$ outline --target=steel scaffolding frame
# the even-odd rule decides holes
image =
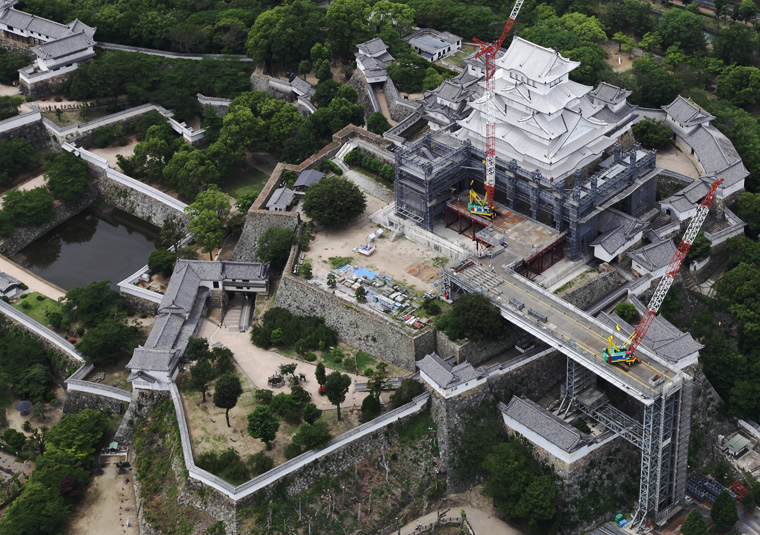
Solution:
[[[565,396],[560,406],[560,412],[568,413],[574,408],[597,421],[641,450],[640,485],[638,507],[632,522],[632,526],[640,526],[648,519],[659,521],[667,517],[685,496],[686,464],[690,426],[691,394],[691,381],[686,376],[680,376],[673,380],[652,403],[645,405],[641,423],[613,406],[604,398],[603,402],[593,406],[587,406],[578,399],[579,395],[592,388],[587,376],[593,374],[568,357]]]

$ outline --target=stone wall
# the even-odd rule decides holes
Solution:
[[[444,333],[440,331],[436,331],[436,351],[440,357],[445,358],[454,355],[457,363],[468,362],[476,367],[491,358],[499,354],[512,348],[521,334],[521,332],[516,328],[514,333],[503,340],[496,342],[475,342],[466,340],[460,343],[454,342]]]
[[[617,272],[613,270],[591,280],[586,284],[574,289],[570,292],[560,297],[580,309],[585,310],[621,285],[622,281]]]
[[[257,241],[264,232],[270,228],[277,227],[287,228],[296,231],[301,223],[300,217],[297,213],[289,212],[272,212],[264,210],[252,210],[248,212],[242,233],[233,253],[233,260],[237,261],[252,262],[257,260]]]
[[[82,197],[79,203],[75,205],[70,205],[63,203],[57,204],[54,208],[54,217],[49,221],[41,226],[31,227],[17,227],[14,231],[13,235],[0,243],[0,253],[6,256],[11,256],[30,244],[43,235],[82,211],[92,204],[96,197],[95,191],[91,191]]]
[[[152,224],[160,227],[168,217],[172,216],[180,218],[185,223],[189,222],[187,216],[174,208],[163,203],[152,197],[109,178],[104,169],[96,169],[100,174],[96,187],[103,200],[108,204],[136,216]]]
[[[372,89],[367,82],[365,77],[360,69],[356,69],[347,84],[355,88],[358,94],[357,104],[359,104],[364,108],[365,116],[368,116],[375,112],[369,93]]]
[[[88,408],[96,410],[108,410],[114,413],[122,414],[125,413],[129,404],[113,399],[84,392],[70,391],[66,391],[65,400],[63,406],[63,415],[77,413]]]
[[[121,294],[127,301],[129,307],[138,313],[144,313],[152,315],[156,315],[158,310],[159,303],[151,301],[132,295],[122,292]]]
[[[339,339],[359,349],[400,367],[411,371],[415,370],[414,362],[435,350],[435,331],[430,329],[420,333],[407,332],[405,328],[369,311],[354,306],[342,299],[317,287],[302,279],[290,275],[289,263],[281,280],[275,299],[275,306],[285,308],[294,314],[320,316],[325,318],[325,324],[337,331]]]
[[[400,122],[413,113],[420,107],[420,105],[404,99],[400,96],[397,88],[389,76],[384,84],[383,89],[390,115],[394,121]]]
[[[728,436],[736,430],[736,421],[732,418],[728,419],[719,415],[720,408],[724,403],[722,399],[705,376],[702,368],[693,367],[686,370],[694,379],[692,391],[691,429],[689,455],[689,466],[695,470],[701,469],[723,458],[717,442],[718,435]]]
[[[44,148],[48,148],[48,135],[40,119],[38,121],[5,131],[0,132],[0,141],[9,141],[15,139],[23,139],[30,143],[34,148],[39,150]]]
[[[495,398],[506,403],[513,395],[524,396],[533,400],[539,399],[558,384],[564,384],[566,373],[566,356],[556,351],[528,363],[506,374],[489,379],[488,384]]]
[[[36,57],[29,49],[29,46],[14,40],[11,38],[5,37],[6,32],[4,30],[0,30],[0,47],[18,55],[24,56],[30,59],[30,63],[32,63]]]
[[[37,100],[54,95],[59,92],[64,83],[71,77],[73,70],[72,70],[56,76],[35,82],[30,85],[26,84],[22,78],[19,82],[19,88],[21,92],[31,100]]]

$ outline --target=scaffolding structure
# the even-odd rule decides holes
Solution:
[[[560,407],[560,413],[567,414],[575,408],[628,441],[641,451],[640,483],[638,507],[632,522],[633,526],[641,526],[647,521],[659,522],[665,520],[682,501],[685,496],[691,407],[692,383],[688,376],[681,374],[663,388],[662,393],[643,408],[643,414],[640,422],[611,405],[606,396],[594,388],[595,375],[568,357],[565,396]]]
[[[578,169],[570,176],[560,179],[547,178],[537,171],[531,172],[520,167],[515,160],[508,162],[496,158],[496,200],[509,208],[537,220],[543,216],[550,219],[556,231],[567,231],[571,258],[575,260],[582,256],[582,249],[597,236],[596,218],[600,212],[618,203],[623,204],[637,189],[654,177],[657,151],[643,152],[637,143],[630,152],[623,152],[620,144],[615,144],[611,156],[599,164],[597,171],[585,178],[583,170]],[[396,215],[413,221],[427,230],[433,230],[434,222],[444,214],[446,202],[459,193],[468,189],[473,181],[478,181],[485,171],[486,154],[472,145],[469,141],[463,142],[445,133],[428,133],[418,142],[396,153],[396,172],[395,189]],[[642,213],[654,204],[653,189],[650,193],[636,211]]]

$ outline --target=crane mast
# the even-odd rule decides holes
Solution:
[[[499,38],[494,43],[487,43],[477,38],[472,39],[480,48],[475,57],[484,56],[485,68],[485,105],[486,125],[485,196],[482,200],[475,192],[471,190],[469,208],[470,212],[493,218],[495,214],[493,208],[495,188],[495,79],[495,61],[497,53],[513,26],[516,18],[525,0],[517,0]]]
[[[614,363],[624,362],[630,365],[636,361],[635,352],[646,335],[670,288],[681,266],[708,214],[715,197],[716,192],[723,179],[718,179],[713,184],[711,188],[698,207],[695,215],[689,225],[675,253],[671,259],[665,274],[661,279],[648,305],[646,310],[636,328],[627,341],[625,345],[619,348],[605,348],[604,353],[605,361]]]

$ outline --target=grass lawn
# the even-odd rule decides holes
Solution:
[[[327,368],[354,373],[356,372],[355,363],[358,364],[358,370],[361,374],[367,367],[375,367],[379,360],[366,352],[358,351],[355,358],[353,352],[344,351],[344,355],[340,363],[335,362],[335,358],[331,352],[324,353],[321,357],[321,360]]]
[[[269,178],[267,174],[262,172],[255,168],[248,168],[242,171],[235,171],[226,176],[222,185],[221,190],[235,198],[242,195],[254,192],[258,193],[262,190]]]
[[[91,108],[87,110],[86,117],[82,119],[81,109],[77,109],[61,112],[60,117],[54,112],[43,112],[41,115],[49,119],[59,126],[68,126],[68,125],[84,123],[109,115],[105,107],[101,108]],[[52,104],[55,105],[61,104],[53,102]]]
[[[46,314],[50,311],[54,311],[61,312],[61,304],[56,301],[49,298],[38,292],[31,292],[23,299],[19,299],[13,303],[13,306],[44,325],[48,325]],[[45,300],[38,300],[36,296],[42,296]],[[29,309],[23,306],[25,303],[29,303]]]
[[[447,57],[446,60],[452,64],[459,66],[461,66],[463,60],[475,50],[474,46],[469,45],[467,46],[463,46],[461,50],[454,54]]]

